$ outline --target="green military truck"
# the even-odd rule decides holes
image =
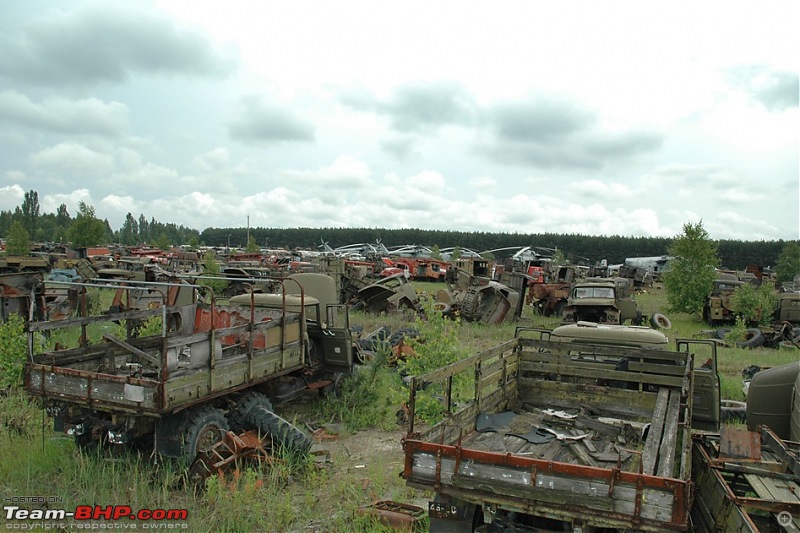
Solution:
[[[584,321],[608,324],[623,324],[627,322],[633,325],[641,325],[643,321],[643,316],[632,296],[632,280],[625,278],[589,278],[585,281],[576,283],[571,287],[568,299],[562,313],[563,322],[575,322]]]
[[[436,497],[429,503],[430,530],[442,532],[481,531],[607,531],[612,529],[644,531],[686,531],[692,499],[691,464],[691,426],[714,430],[719,426],[719,380],[716,367],[716,347],[712,341],[677,341],[677,350],[669,350],[664,334],[647,328],[583,323],[563,326],[552,331],[519,329],[514,339],[425,375],[414,376],[411,382],[409,431],[403,442],[405,454],[404,478],[409,486],[432,491]],[[443,397],[445,418],[429,429],[416,431],[414,421],[416,398],[423,391]],[[458,406],[452,399],[454,384],[472,380],[470,398]]]
[[[275,280],[283,289],[280,294],[244,294],[226,301],[216,298],[207,287],[185,283],[81,284],[99,301],[111,300],[106,291],[146,291],[161,296],[144,306],[117,306],[108,311],[59,321],[29,322],[30,351],[24,371],[25,390],[32,395],[41,398],[57,429],[75,437],[78,445],[148,443],[161,455],[190,460],[216,442],[227,429],[242,430],[265,419],[276,444],[305,449],[311,444],[302,431],[272,412],[272,403],[292,399],[302,390],[327,388],[352,370],[353,360],[347,310],[335,301],[323,304],[305,291],[313,284],[328,285],[324,293],[336,295],[332,278],[325,280]],[[47,334],[57,341],[56,348],[39,353],[34,351],[36,334]],[[131,301],[116,294],[115,301]],[[69,338],[78,339],[70,345],[65,344]]]
[[[736,313],[733,303],[733,295],[738,287],[745,285],[745,282],[740,280],[732,275],[725,275],[715,280],[714,280],[711,293],[707,298],[703,310],[703,316],[707,323],[712,327],[717,325],[734,323],[736,319]]]

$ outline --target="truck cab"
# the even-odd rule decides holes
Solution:
[[[570,295],[562,316],[564,322],[570,322],[587,321],[608,324],[622,324],[629,320],[633,325],[641,325],[642,315],[631,295],[631,280],[624,278],[592,278],[582,282],[574,284],[570,291]]]

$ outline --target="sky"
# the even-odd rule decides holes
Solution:
[[[54,213],[62,203],[74,217],[82,200],[118,230],[128,213],[201,230],[210,227],[412,228],[464,231],[672,237],[681,233],[684,224],[701,222],[713,239],[771,240],[800,238],[798,79],[800,48],[795,2],[578,2],[504,1],[308,2],[168,0],[138,1],[4,1],[0,9],[0,210],[14,210],[29,189],[37,191],[42,213]]]

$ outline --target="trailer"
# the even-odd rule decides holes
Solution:
[[[695,422],[712,428],[720,419],[712,397],[719,394],[715,345],[706,341],[678,341],[676,351],[653,347],[647,328],[624,326],[594,326],[594,337],[632,338],[637,347],[592,342],[572,333],[580,328],[571,324],[568,335],[559,336],[555,332],[519,330],[514,339],[430,373],[411,378],[409,430],[403,442],[405,457],[403,476],[409,486],[436,493],[429,505],[431,531],[593,531],[613,529],[651,531],[686,530],[692,499],[691,468],[691,431],[694,403],[702,403],[709,420]],[[424,392],[443,397],[445,416],[441,422],[423,431],[415,431],[414,419],[416,396]],[[471,383],[471,397],[460,406],[453,402],[454,384],[465,379]],[[695,369],[695,348],[708,352]]]

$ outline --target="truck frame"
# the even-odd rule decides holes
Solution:
[[[79,284],[91,291],[115,290],[115,300],[129,305],[115,305],[106,313],[60,320],[28,323],[29,353],[23,374],[26,392],[41,398],[57,429],[73,435],[80,446],[94,443],[121,444],[152,440],[155,450],[165,456],[193,459],[198,452],[216,442],[229,427],[240,426],[254,407],[267,408],[280,427],[289,427],[272,412],[271,402],[291,399],[298,391],[324,388],[351,371],[353,362],[351,341],[346,307],[329,303],[323,310],[318,299],[305,295],[302,284],[290,279],[275,280],[283,289],[281,294],[244,294],[224,304],[206,287],[184,283],[141,283]],[[36,333],[54,335],[70,328],[78,336],[77,346],[36,353]],[[143,320],[160,318],[160,332],[139,336]],[[294,429],[284,434],[302,438],[302,431]],[[141,293],[156,294],[157,299],[141,299]],[[99,339],[89,340],[98,330],[104,331]],[[147,302],[146,308],[130,304],[136,301]],[[205,291],[205,302],[199,297],[198,291]]]
[[[699,396],[719,394],[715,347],[711,341],[678,341],[677,351],[592,344],[575,341],[553,341],[548,331],[534,330],[534,339],[520,329],[514,339],[432,372],[411,378],[409,431],[402,444],[405,452],[404,478],[409,486],[435,491],[435,499],[428,504],[432,531],[504,531],[507,525],[515,531],[566,530],[594,531],[606,528],[632,529],[645,531],[686,530],[692,499],[691,470],[691,431],[693,402],[714,406],[711,398]],[[414,431],[416,394],[440,383],[445,411],[444,420],[424,431]],[[454,410],[453,384],[462,374],[473,381],[474,393],[459,410]],[[702,367],[695,368],[690,346],[703,343],[712,355]],[[695,388],[695,379],[706,384]]]

